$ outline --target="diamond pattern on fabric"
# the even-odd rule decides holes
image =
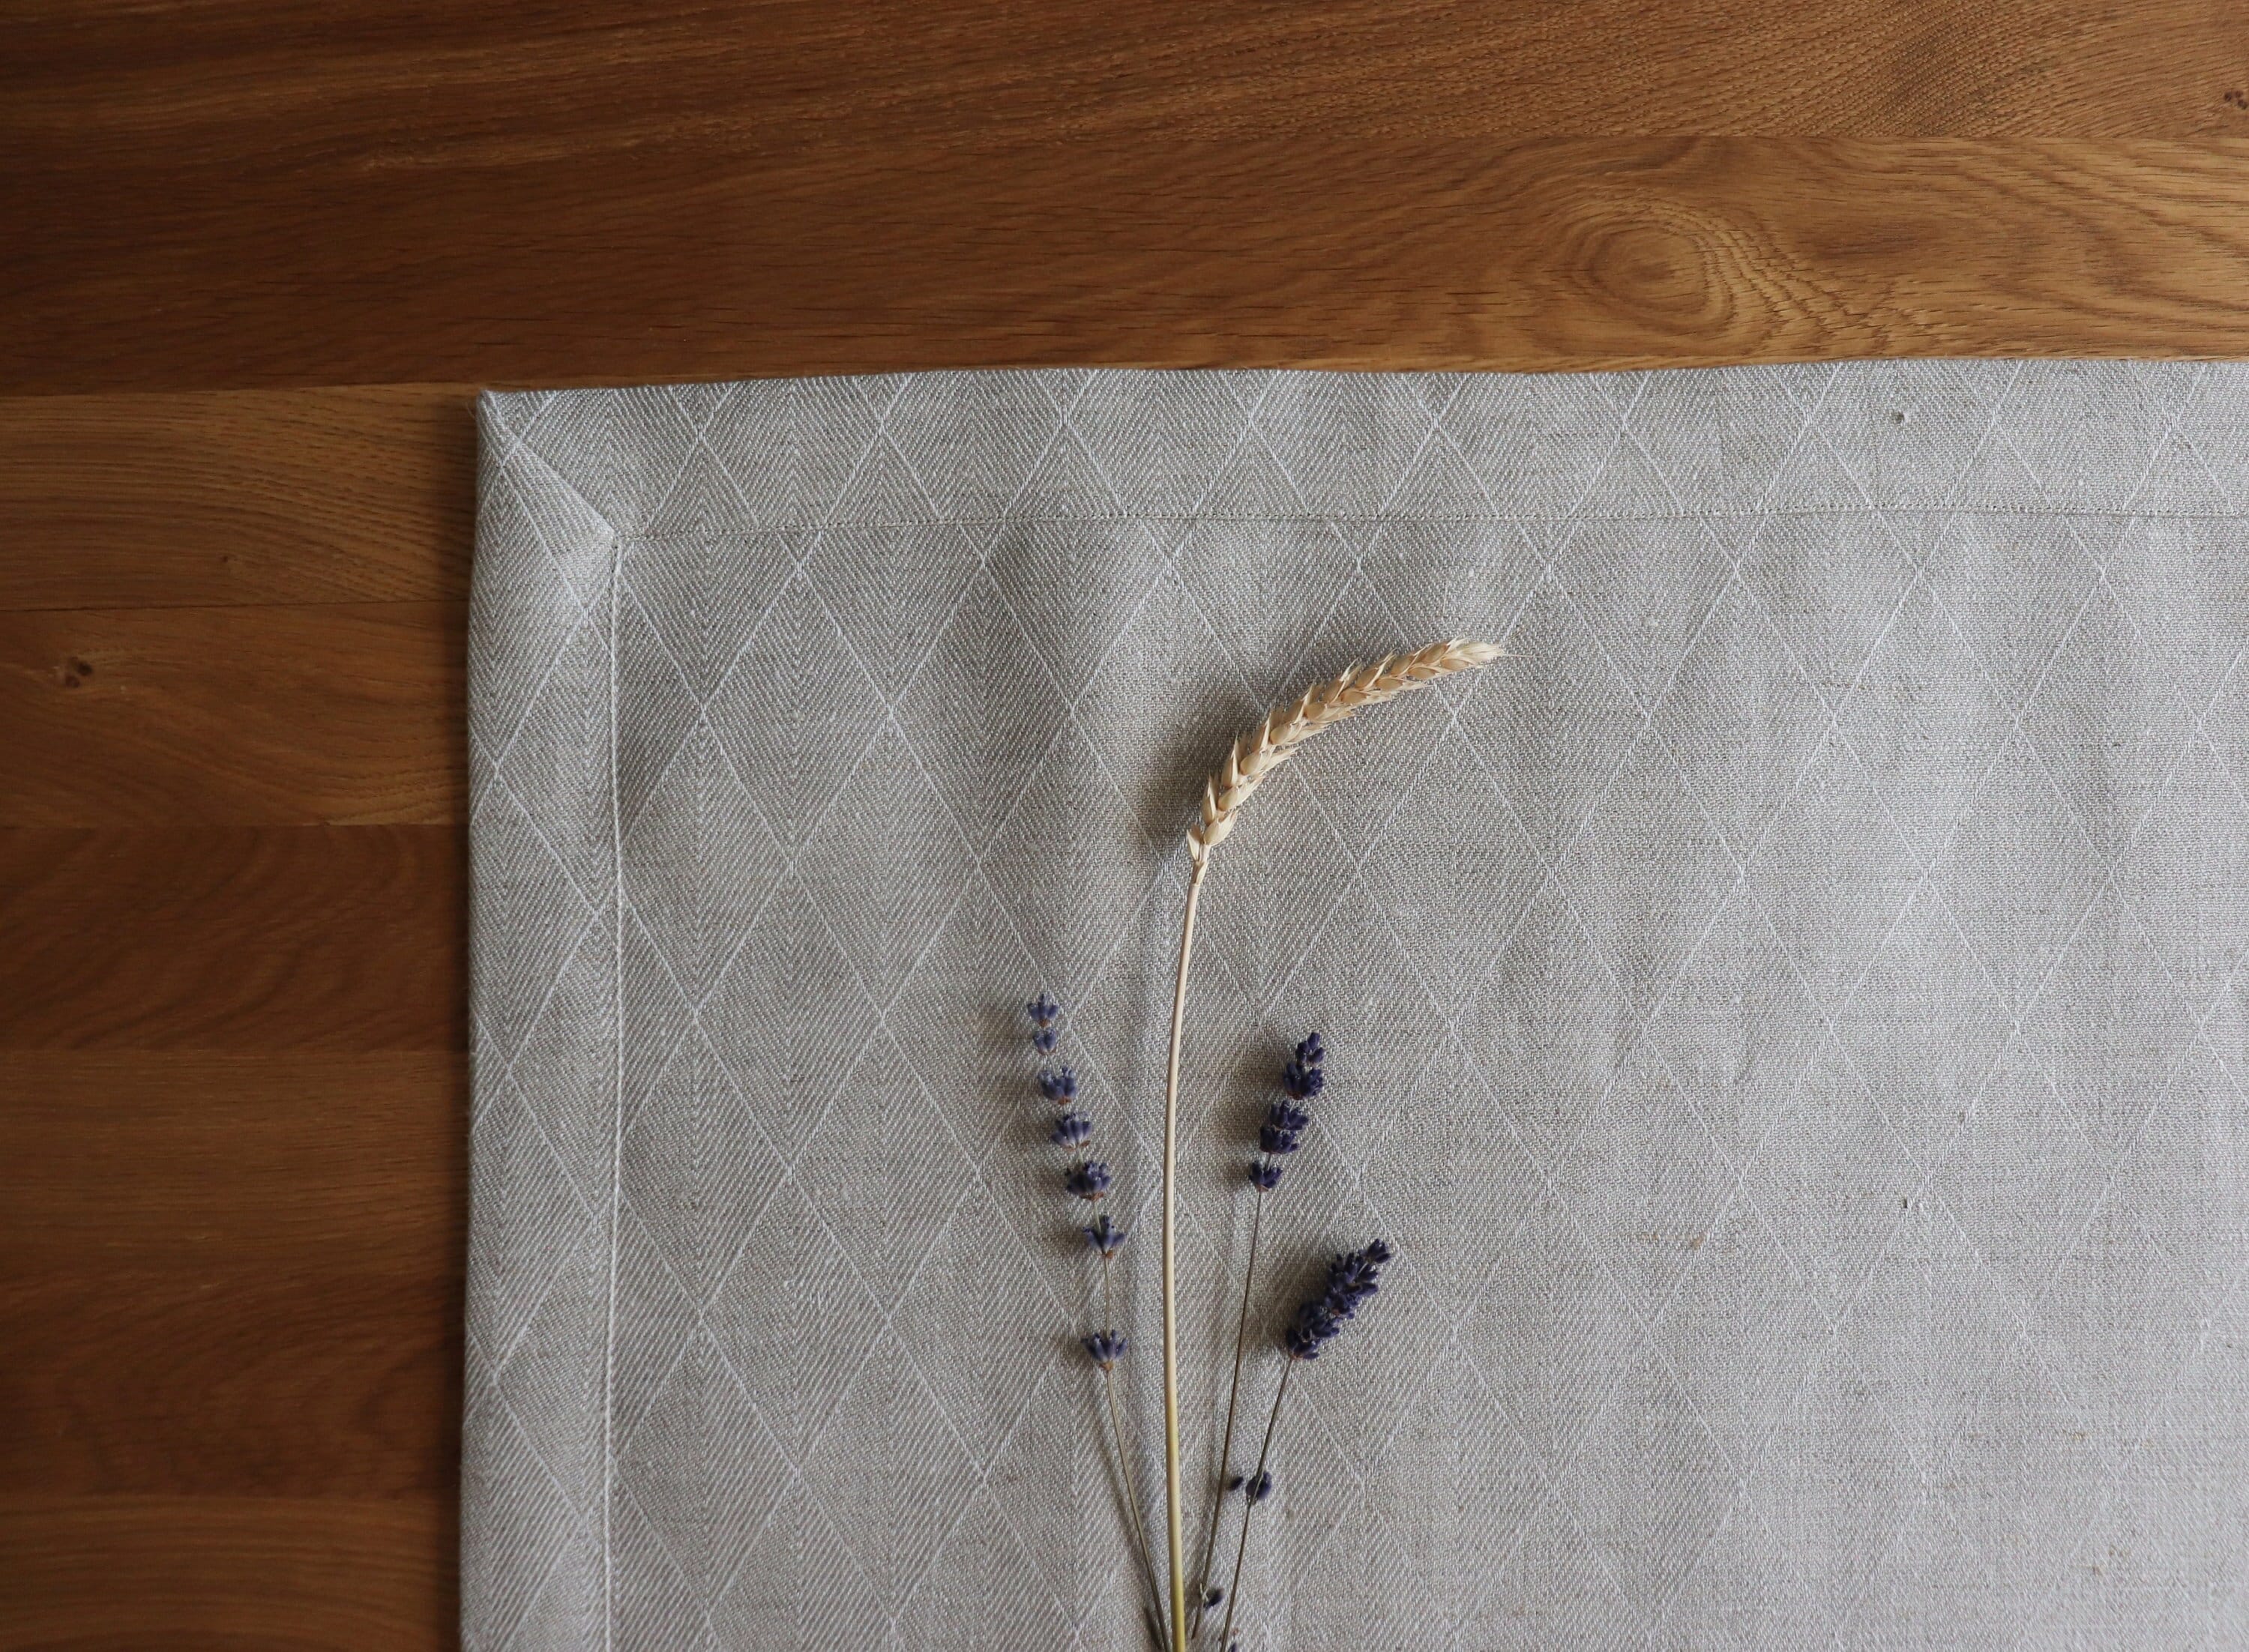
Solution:
[[[1400,1251],[1369,1323],[1304,1377],[1237,1628],[1251,1649],[2236,1645],[2249,1635],[2249,369],[2193,364],[1923,362],[1573,376],[1068,372],[958,374],[486,396],[471,656],[476,1094],[464,1495],[464,1641],[475,1652],[1126,1650],[1139,1635],[1079,1332],[1097,1308],[1028,1081],[1021,1000],[1056,992],[1124,1222],[1148,1222],[1183,830],[1200,777],[1268,704],[1356,660],[1459,632],[1503,643],[1503,661],[1336,734],[1277,777],[1215,863],[1186,1054],[1186,1385],[1212,1402],[1229,1335],[1215,1279],[1247,1243],[1235,1169],[1279,1051],[1316,1025],[1332,1048],[1330,1090],[1267,1226],[1273,1325],[1326,1246],[1383,1236]],[[1153,1244],[1133,1244],[1116,1280],[1152,1354]],[[1147,1361],[1125,1400],[1144,1450],[1158,1437]],[[1217,1429],[1195,1410],[1189,1482],[1204,1483]]]

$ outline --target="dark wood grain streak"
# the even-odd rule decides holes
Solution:
[[[453,146],[365,133],[334,147],[292,141],[225,166],[224,194],[191,186],[161,160],[85,161],[86,202],[43,192],[0,263],[14,324],[0,332],[0,384],[34,392],[395,380],[597,382],[1036,363],[1553,368],[1942,354],[2249,354],[2249,136],[2168,141],[1606,137],[1534,141],[1153,137],[1120,148],[1015,139],[771,155],[736,134],[735,123],[688,120],[637,143],[602,131],[488,130]]]
[[[0,929],[10,940],[0,955],[0,1050],[79,1048],[302,1051],[455,1050],[464,1047],[463,836],[455,826],[349,826],[146,830],[0,829]]]

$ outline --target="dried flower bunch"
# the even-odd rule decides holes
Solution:
[[[1142,1604],[1152,1634],[1160,1640],[1163,1613],[1123,1420],[1119,1367],[1130,1350],[1130,1339],[1115,1326],[1115,1293],[1112,1263],[1126,1240],[1128,1231],[1097,1208],[1114,1183],[1106,1164],[1078,1155],[1061,1176],[1063,1192],[1083,1203],[1090,1219],[1079,1230],[1099,1262],[1099,1314],[1097,1320],[1090,1297],[1081,1344],[1099,1374],[1110,1436],[1103,1453],[1114,1453],[1111,1464],[1146,1594]],[[1036,1090],[1058,1110],[1048,1134],[1051,1143],[1076,1155],[1091,1141],[1090,1118],[1077,1110],[1078,1081],[1069,1066],[1041,1066],[1035,1078]],[[1059,1044],[1061,1006],[1043,991],[1024,1006],[1032,1025],[1031,1045],[1042,1059],[1053,1055]]]
[[[1176,1227],[1180,1069],[1186,994],[1200,895],[1215,849],[1230,835],[1256,788],[1314,736],[1361,710],[1446,676],[1489,664],[1497,649],[1458,638],[1348,671],[1274,712],[1237,743],[1206,786],[1199,816],[1187,833],[1190,865],[1173,992],[1164,1107],[1161,1198],[1161,1294],[1166,1477],[1166,1541],[1160,1573],[1135,1480],[1120,1395],[1130,1340],[1117,1324],[1114,1263],[1127,1234],[1097,1207],[1115,1185],[1110,1166],[1087,1154],[1094,1126],[1079,1105],[1079,1081],[1069,1066],[1047,1064],[1060,1045],[1062,1009],[1043,991],[1028,1004],[1038,1092],[1056,1109],[1048,1140],[1072,1157],[1061,1176],[1062,1189],[1089,1212],[1081,1231],[1098,1266],[1098,1317],[1090,1292],[1083,1344],[1098,1377],[1111,1438],[1105,1443],[1145,1596],[1141,1605],[1154,1646],[1190,1652],[1224,1607],[1214,1644],[1230,1652],[1252,1517],[1275,1490],[1270,1457],[1294,1374],[1319,1357],[1376,1292],[1391,1249],[1379,1240],[1332,1258],[1321,1289],[1300,1304],[1279,1339],[1279,1369],[1254,1466],[1237,1471],[1233,1458],[1246,1374],[1266,1196],[1281,1188],[1287,1161],[1303,1147],[1327,1080],[1327,1050],[1317,1032],[1293,1046],[1278,1075],[1279,1094],[1265,1107],[1245,1178],[1255,1196],[1238,1309],[1235,1353],[1201,1553],[1189,1581],[1181,1463]],[[1237,1491],[1242,1507],[1231,1567],[1223,1587],[1213,1581],[1219,1530]]]

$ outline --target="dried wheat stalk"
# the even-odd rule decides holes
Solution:
[[[1430,645],[1406,655],[1387,657],[1369,667],[1352,667],[1331,682],[1309,689],[1296,703],[1273,711],[1258,730],[1237,741],[1222,769],[1207,782],[1200,818],[1188,833],[1194,860],[1199,867],[1232,831],[1244,805],[1259,785],[1314,736],[1358,711],[1443,676],[1486,665],[1500,652],[1491,645],[1462,638]]]
[[[1167,1063],[1162,1168],[1161,1292],[1172,1652],[1188,1652],[1190,1620],[1186,1600],[1179,1391],[1174,1232],[1179,1078],[1186,986],[1200,889],[1214,851],[1232,832],[1244,806],[1259,785],[1315,735],[1365,709],[1445,676],[1489,664],[1500,651],[1483,641],[1454,639],[1346,671],[1330,682],[1308,689],[1297,702],[1273,711],[1258,729],[1235,743],[1224,766],[1207,782],[1200,817],[1188,833],[1192,865],[1177,964]]]

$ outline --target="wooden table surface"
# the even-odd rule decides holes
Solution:
[[[1555,367],[1942,353],[2249,355],[2249,9],[2236,0],[1228,0],[1148,10],[1077,0],[0,0],[0,1649],[427,1648],[451,1642],[464,1201],[463,633],[474,461],[468,387],[1056,362]]]

